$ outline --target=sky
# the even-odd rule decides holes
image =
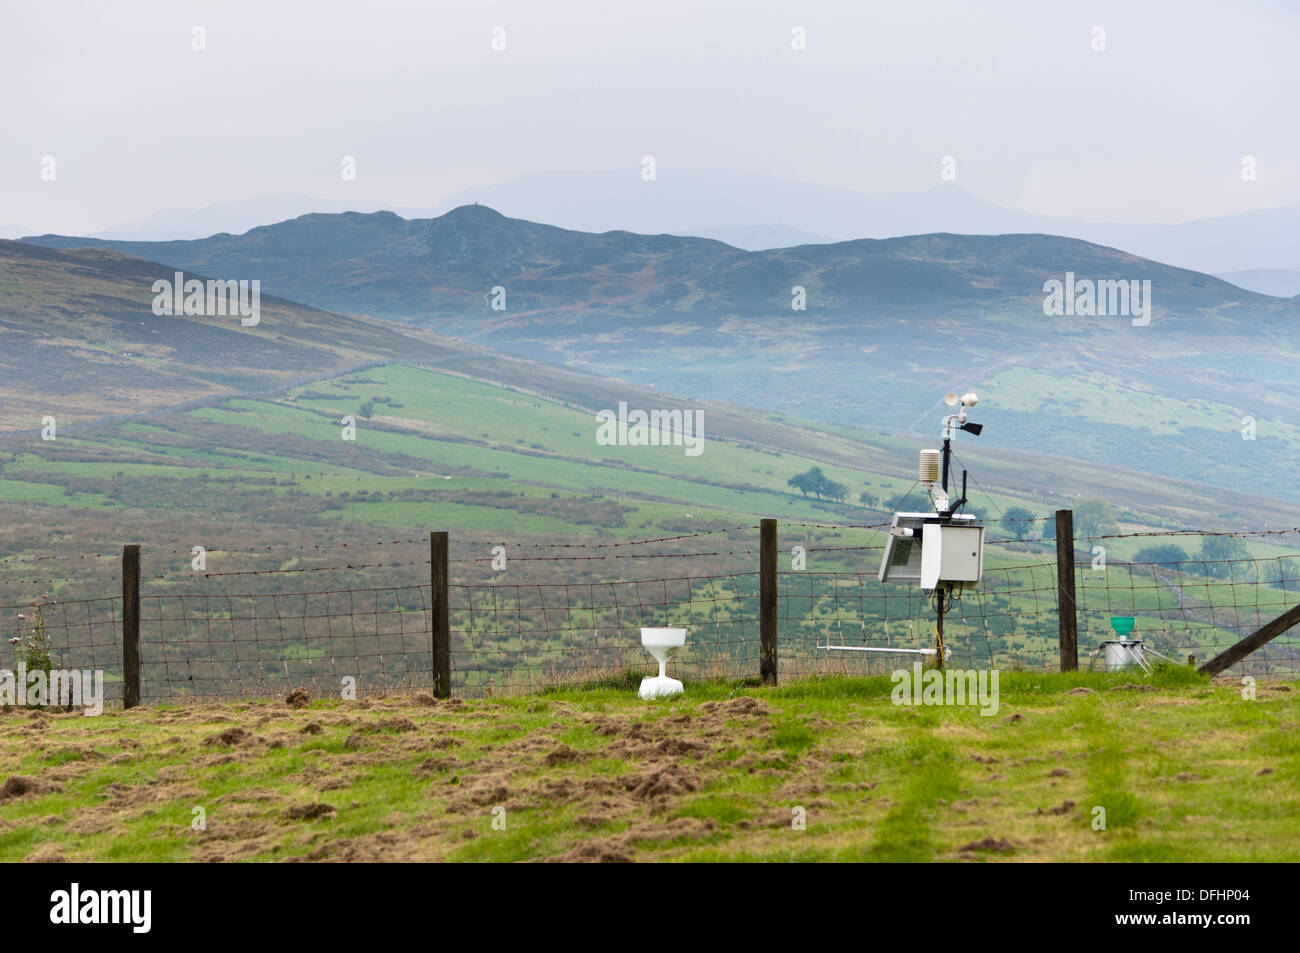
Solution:
[[[1094,220],[1172,222],[1300,203],[1300,131],[1294,99],[1300,84],[1300,2],[1268,2],[869,2],[865,0],[581,2],[550,0],[454,2],[47,2],[7,0],[0,7],[0,226],[24,225],[38,232],[88,233],[156,211],[287,192],[428,208],[451,193],[545,170],[641,169],[642,156],[653,155],[658,167],[739,169],[870,192],[906,191],[939,185],[944,156],[954,157],[958,184],[983,199],[1024,211]],[[344,155],[356,158],[356,180],[340,175]],[[1246,156],[1253,157],[1255,178],[1242,179]],[[807,48],[794,50],[795,28],[803,29]]]

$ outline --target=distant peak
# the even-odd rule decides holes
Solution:
[[[488,206],[474,203],[459,206],[446,213],[443,217],[449,219],[505,219],[504,215]]]

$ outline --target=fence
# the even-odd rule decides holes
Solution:
[[[121,595],[69,600],[39,598],[0,607],[0,632],[22,654],[34,638],[45,641],[53,668],[104,671],[108,700],[130,706],[283,694],[295,686],[335,696],[348,679],[363,694],[408,689],[467,696],[520,692],[653,671],[638,638],[642,625],[687,627],[688,647],[672,665],[678,678],[780,679],[887,671],[913,660],[908,656],[830,649],[826,646],[924,650],[935,643],[934,605],[916,586],[878,582],[876,571],[888,525],[783,524],[765,520],[761,526],[724,527],[644,540],[522,544],[444,535],[361,545],[283,547],[274,567],[142,574],[139,547],[126,547],[120,558]],[[1109,541],[1173,537],[1181,533],[1118,534],[1074,540],[1068,511],[1061,511],[1054,536],[1023,534],[988,541],[982,584],[950,603],[943,634],[956,666],[1049,669],[1085,666],[1100,643],[1111,638],[1110,616],[1135,615],[1145,645],[1174,660],[1206,662],[1296,606],[1300,553],[1162,562],[1105,561]],[[1295,674],[1300,671],[1300,645],[1287,624],[1244,658],[1232,660],[1232,673]],[[100,568],[118,563],[118,553],[0,559],[0,567],[25,578],[2,580],[7,587],[58,584],[60,559],[92,560]],[[1265,537],[1290,531],[1195,536]],[[280,592],[286,578],[301,583]]]

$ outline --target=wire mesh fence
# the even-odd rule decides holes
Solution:
[[[639,642],[642,626],[679,626],[689,631],[689,644],[674,661],[674,670],[688,678],[741,677],[757,673],[759,666],[758,572],[577,584],[522,585],[509,583],[451,586],[453,688],[470,694],[538,689],[629,674],[651,674],[647,657]]]
[[[1077,592],[1080,645],[1097,645],[1115,638],[1109,619],[1115,616],[1134,616],[1144,646],[1180,663],[1192,657],[1203,663],[1300,602],[1300,554],[1269,557],[1226,560],[1190,560],[1160,563],[1110,563],[1103,570],[1083,569],[1078,572]],[[1300,672],[1300,631],[1290,630],[1263,646],[1231,669],[1234,674],[1291,675]]]
[[[687,628],[688,645],[672,662],[674,676],[685,679],[758,677],[762,649],[757,526],[729,526],[647,539],[516,543],[466,536],[452,544],[448,591],[452,693],[463,696],[510,694],[607,679],[621,685],[657,670],[639,642],[644,625]],[[357,544],[299,546],[261,555],[272,562],[226,561],[209,572],[168,570],[163,557],[189,558],[187,549],[159,554],[145,579],[140,606],[141,701],[152,704],[282,695],[295,686],[335,697],[350,683],[359,694],[433,690],[431,584],[427,540],[416,538]],[[914,585],[879,582],[876,572],[884,525],[784,524],[776,607],[778,669],[783,680],[816,675],[881,673],[908,666],[936,642],[934,599]],[[1135,616],[1135,633],[1156,657],[1204,662],[1300,602],[1300,554],[1278,546],[1274,555],[1153,562],[1079,560],[1075,575],[1080,665],[1099,664],[1102,643],[1115,639],[1112,617]],[[944,642],[957,666],[1052,670],[1060,666],[1057,563],[1045,540],[990,539],[980,586],[956,593],[944,616]],[[121,591],[112,553],[0,560],[0,575],[10,596],[54,585],[57,590],[0,606],[0,630],[18,662],[30,657],[30,643],[39,636],[54,669],[102,670],[107,702],[122,702],[123,598],[58,599],[61,557],[100,568],[99,590]],[[1232,674],[1293,675],[1300,673],[1300,638],[1292,629],[1232,667]],[[1077,551],[1087,554],[1113,536],[1076,540]],[[1151,538],[1186,534],[1149,532]]]
[[[29,604],[0,608],[0,635],[12,652],[15,681],[27,672],[29,661],[38,663],[32,669],[38,668],[43,642],[50,668],[64,671],[103,672],[104,701],[120,703],[122,698],[121,681],[122,659],[121,621],[121,599],[116,597],[58,602],[35,600]]]
[[[880,583],[875,573],[790,572],[781,574],[780,623],[782,672],[796,676],[830,674],[874,674],[896,670],[909,653],[934,647],[938,636],[934,600],[913,585]],[[957,593],[944,615],[944,645],[952,652],[951,663],[964,667],[1055,668],[1059,657],[1055,566],[1047,563],[986,568],[979,588]]]
[[[313,694],[338,695],[347,678],[368,691],[431,688],[428,585],[373,589],[240,595],[176,595],[145,597],[141,607],[141,692],[145,702],[173,703],[196,698],[223,698],[281,693],[289,686],[308,688]]]

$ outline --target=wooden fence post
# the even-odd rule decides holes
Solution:
[[[777,552],[778,540],[776,519],[763,518],[760,525],[760,673],[763,683],[776,686],[778,679],[777,647],[778,643]]]
[[[1268,642],[1300,623],[1300,604],[1271,620],[1200,667],[1199,673],[1214,676],[1221,674],[1237,662],[1241,661]]]
[[[1077,638],[1077,612],[1076,605],[1073,518],[1072,510],[1059,510],[1055,512],[1058,580],[1058,604],[1060,671],[1076,671],[1078,667]]]
[[[436,698],[445,699],[450,698],[450,653],[448,532],[431,532],[430,538],[431,568],[431,644],[433,693]]]
[[[141,683],[139,642],[140,638],[140,549],[139,545],[126,545],[123,549],[121,569],[122,590],[123,646],[123,709],[129,709],[140,705]]]

